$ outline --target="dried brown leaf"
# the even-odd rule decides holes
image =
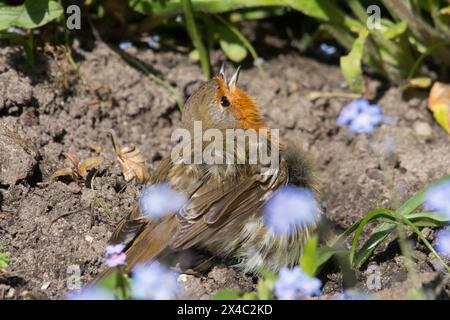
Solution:
[[[133,146],[127,146],[122,149],[115,139],[114,135],[111,134],[112,145],[113,144],[117,159],[121,167],[122,172],[126,181],[130,181],[135,177],[139,183],[145,183],[150,177],[149,172],[145,164],[145,160],[137,147]]]

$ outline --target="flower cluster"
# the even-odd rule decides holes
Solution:
[[[442,255],[450,259],[450,230],[441,230],[438,234],[435,243],[436,250]]]
[[[120,49],[125,51],[125,50],[129,49],[133,46],[131,42],[127,41],[123,41],[119,43],[119,47]]]
[[[159,184],[146,186],[141,190],[139,201],[141,212],[145,215],[152,218],[160,218],[168,214],[177,212],[185,205],[187,201],[187,197],[182,193],[173,189],[170,185],[166,183]]]
[[[321,53],[322,51],[325,55],[330,56],[335,55],[337,51],[336,47],[335,47],[331,45],[325,44],[327,43],[321,43],[319,49],[320,47]]]
[[[278,299],[283,300],[295,300],[304,299],[307,297],[320,294],[322,283],[319,279],[310,276],[302,271],[300,267],[298,266],[291,269],[286,268],[280,269],[278,280],[274,283],[275,293]]]
[[[132,294],[133,298],[138,299],[165,300],[174,298],[179,292],[179,284],[177,280],[178,274],[162,265],[156,261],[143,264],[137,265],[132,272]]]
[[[176,297],[180,290],[178,280],[177,282],[178,274],[156,261],[150,261],[143,264],[137,265],[132,271],[130,295],[133,299],[141,299],[157,300],[172,299]],[[97,285],[90,285],[75,293],[71,293],[66,297],[71,300],[113,300],[116,298],[113,292],[107,290]],[[125,245],[119,244],[108,246],[105,251],[106,262],[109,267],[113,267],[125,264],[126,255],[123,251]]]
[[[299,229],[314,223],[318,220],[320,211],[314,195],[310,190],[289,185],[288,185],[275,193],[269,200],[264,211],[264,220],[266,225],[274,234],[283,235],[287,235],[292,233]]]
[[[150,48],[155,49],[159,49],[160,47],[160,40],[161,40],[159,35],[154,35],[150,37],[149,36],[147,43]]]
[[[441,214],[450,219],[450,181],[446,181],[433,186],[428,189],[424,197],[424,205],[425,209],[435,211]]]
[[[123,251],[125,247],[123,244],[118,244],[114,245],[109,245],[106,247],[105,254],[105,260],[108,267],[115,267],[123,265],[127,264],[126,263],[126,255]]]
[[[356,290],[345,290],[343,293],[338,295],[337,299],[340,300],[372,300],[375,298],[372,296]]]
[[[337,120],[337,124],[343,126],[349,126],[350,130],[354,133],[372,133],[376,126],[380,125],[381,123],[386,122],[387,118],[383,116],[382,108],[378,104],[371,105],[367,99],[355,99],[343,108]]]

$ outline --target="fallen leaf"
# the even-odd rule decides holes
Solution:
[[[117,142],[113,134],[111,134],[112,145],[113,144],[117,159],[121,167],[122,172],[126,182],[130,181],[135,177],[139,183],[143,183],[147,182],[150,177],[149,172],[145,164],[145,160],[141,154],[138,148],[134,146],[127,146],[122,149]]]
[[[429,96],[428,107],[433,113],[435,120],[444,128],[447,133],[450,133],[450,85],[440,82],[436,82],[432,87]]]

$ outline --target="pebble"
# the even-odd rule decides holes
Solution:
[[[14,288],[10,288],[5,296],[6,299],[13,299],[15,296],[15,292],[16,292]]]
[[[48,289],[51,283],[50,281],[46,281],[42,284],[41,289],[43,291],[44,291]]]
[[[418,121],[414,123],[413,127],[417,135],[425,137],[428,137],[432,135],[432,129],[430,125],[426,122],[420,121]]]
[[[188,279],[188,275],[186,274],[180,274],[178,277],[178,282],[186,282]]]
[[[92,243],[94,239],[92,236],[88,235],[87,236],[86,234],[85,239],[88,243]]]

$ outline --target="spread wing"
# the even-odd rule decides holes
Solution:
[[[214,239],[224,227],[241,222],[252,215],[259,214],[267,198],[277,189],[288,182],[288,174],[286,164],[282,161],[279,168],[270,175],[265,175],[261,173],[260,168],[256,166],[248,173],[237,178],[233,177],[224,180],[220,183],[212,177],[204,182],[191,196],[190,200],[186,206],[178,213],[178,226],[177,231],[170,244],[170,247],[175,250],[182,250],[190,248],[203,241],[209,241]]]

